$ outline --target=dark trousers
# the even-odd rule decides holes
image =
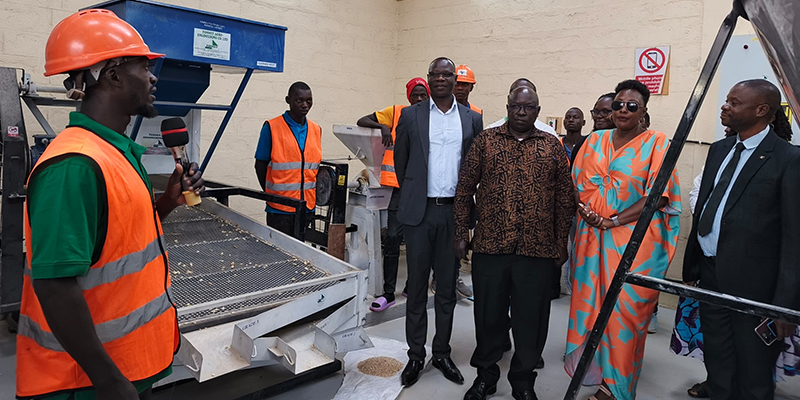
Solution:
[[[555,272],[553,259],[528,257],[516,255],[493,255],[473,253],[472,264],[473,289],[475,295],[474,312],[477,345],[472,357],[470,364],[477,369],[478,376],[492,386],[500,379],[500,371],[497,362],[503,357],[503,346],[508,336],[506,322],[509,305],[511,306],[511,323],[515,348],[508,375],[512,388],[518,391],[532,389],[537,375],[534,369],[541,355],[545,345],[549,324],[552,279]]]
[[[433,357],[438,359],[450,356],[451,349],[449,343],[452,334],[453,316],[456,300],[455,284],[458,274],[455,255],[453,251],[454,233],[454,222],[453,205],[440,205],[428,204],[422,222],[416,226],[404,225],[408,265],[406,324],[406,339],[409,346],[409,360],[424,360],[426,353],[424,346],[426,342],[427,328],[427,290],[431,268],[433,268],[436,279],[436,291],[434,300],[436,332],[433,341],[432,349]]]
[[[267,221],[267,226],[271,227],[290,236],[295,237],[295,231],[294,227],[295,221],[295,214],[286,214],[267,212],[266,223]],[[306,225],[307,229],[313,222],[314,216],[314,212],[306,212]]]
[[[783,345],[783,341],[777,341],[771,346],[767,346],[753,330],[761,323],[761,317],[748,315],[709,304],[700,302],[700,317],[704,343],[704,359],[708,375],[708,388],[713,400],[770,400],[774,398],[774,381],[773,376],[775,363]],[[700,288],[719,291],[716,275],[716,267],[714,259],[703,256],[701,260],[701,271]]]
[[[400,190],[396,187],[392,193],[390,203],[388,208],[387,229],[387,234],[384,243],[383,254],[384,294],[394,294],[396,289],[397,278],[399,263],[400,245],[403,239],[403,225],[398,221],[397,216],[400,194]]]

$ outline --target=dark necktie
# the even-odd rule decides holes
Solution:
[[[712,230],[713,223],[720,204],[730,184],[740,158],[741,152],[746,148],[742,142],[738,142],[733,156],[726,166],[717,184],[714,188],[708,202],[704,208],[699,222],[698,231],[699,235],[704,237],[709,234]]]

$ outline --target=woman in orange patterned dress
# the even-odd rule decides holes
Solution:
[[[612,280],[670,143],[665,134],[645,129],[639,123],[645,113],[650,94],[646,86],[637,81],[629,80],[618,84],[612,108],[616,129],[592,132],[574,159],[573,177],[579,199],[579,215],[575,243],[571,257],[573,269],[573,295],[571,301],[565,369],[569,375],[573,374]],[[591,399],[634,399],[636,388],[642,365],[647,328],[658,297],[658,291],[626,284],[616,304],[584,384],[602,386]],[[679,230],[680,193],[677,175],[674,171],[631,268],[631,272],[663,279],[676,248]]]

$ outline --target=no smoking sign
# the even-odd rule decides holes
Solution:
[[[635,78],[646,85],[652,94],[667,94],[665,89],[669,60],[670,46],[652,47],[636,49],[636,53]]]

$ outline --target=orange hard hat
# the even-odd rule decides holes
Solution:
[[[45,51],[45,76],[49,76],[87,68],[103,61],[119,57],[135,57],[142,56],[151,59],[164,57],[164,54],[151,52],[138,32],[129,24],[111,11],[102,9],[90,9],[77,12],[58,23],[50,34]]]
[[[461,64],[456,68],[457,82],[462,82],[474,84],[476,83],[475,77],[474,73],[469,66]]]

